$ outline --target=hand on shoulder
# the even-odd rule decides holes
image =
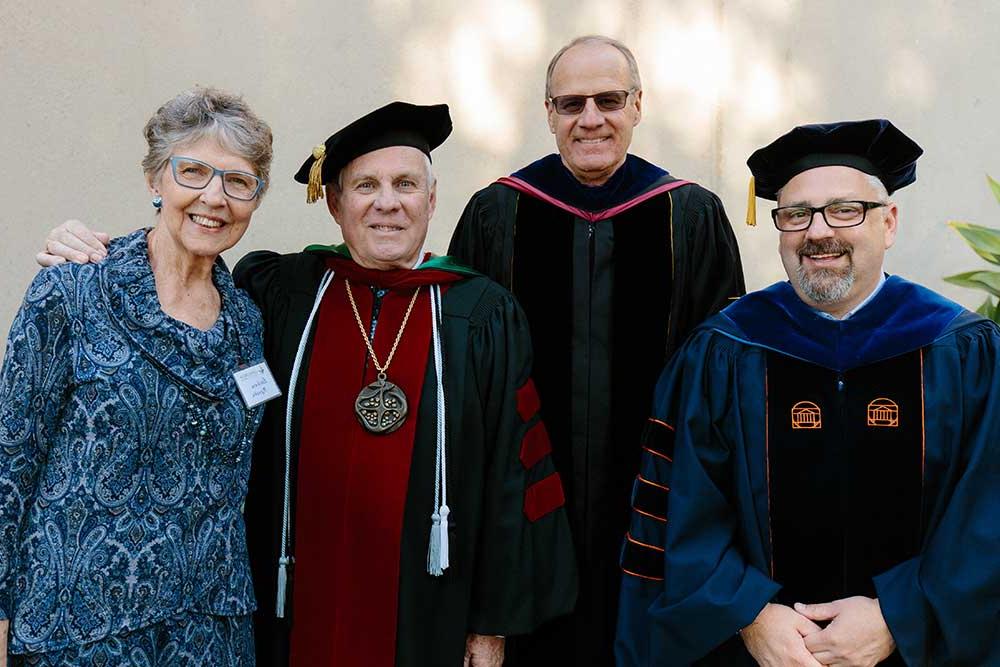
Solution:
[[[100,262],[107,254],[106,247],[110,241],[110,235],[104,232],[92,231],[79,220],[68,220],[50,231],[46,238],[43,250],[36,254],[36,262],[43,267],[49,267],[69,261],[79,264],[85,264],[89,262]]]

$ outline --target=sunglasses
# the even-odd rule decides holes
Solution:
[[[548,98],[558,115],[576,115],[582,113],[588,99],[594,99],[595,104],[599,110],[605,112],[616,111],[624,108],[629,95],[635,90],[617,90],[600,92],[592,95],[562,95]]]

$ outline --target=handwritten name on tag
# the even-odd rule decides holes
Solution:
[[[247,407],[252,408],[280,396],[281,392],[272,374],[265,361],[261,361],[260,363],[235,371],[233,375],[240,393]]]

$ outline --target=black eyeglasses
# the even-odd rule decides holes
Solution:
[[[868,210],[887,206],[887,203],[864,201],[837,201],[821,207],[793,206],[774,208],[771,213],[775,226],[779,231],[786,232],[802,231],[807,229],[811,224],[816,213],[820,213],[823,217],[826,224],[832,228],[846,228],[861,225],[865,220]]]
[[[221,170],[201,161],[185,157],[174,156],[170,158],[170,162],[174,179],[177,184],[192,189],[204,189],[216,175],[220,175],[224,193],[232,198],[245,201],[253,200],[258,194],[264,185],[263,179],[246,172],[234,170]]]
[[[634,90],[603,91],[592,95],[562,95],[548,98],[556,112],[561,115],[576,115],[582,113],[588,99],[593,98],[598,109],[607,112],[623,109],[629,96]]]

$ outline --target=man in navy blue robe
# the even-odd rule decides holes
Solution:
[[[1000,328],[922,286],[883,273],[882,262],[897,233],[898,211],[890,193],[913,182],[920,148],[886,120],[800,126],[754,154],[748,162],[756,180],[756,195],[778,201],[771,215],[780,234],[779,251],[790,280],[747,295],[698,327],[661,376],[644,438],[644,458],[634,486],[632,523],[622,551],[623,586],[615,655],[621,665],[987,665],[1000,665],[1000,414]]]
[[[534,377],[540,397],[543,420],[551,436],[554,461],[563,481],[580,576],[580,596],[572,616],[554,620],[529,637],[512,638],[508,643],[508,664],[514,667],[561,664],[605,666],[611,664],[621,574],[617,562],[621,539],[628,525],[630,485],[640,456],[639,440],[659,370],[695,326],[745,292],[737,242],[719,199],[712,193],[628,152],[633,131],[642,117],[642,88],[635,59],[626,46],[607,37],[591,36],[575,39],[554,55],[547,71],[545,100],[548,124],[559,149],[474,194],[455,230],[449,253],[512,290],[527,314],[535,353]]]

